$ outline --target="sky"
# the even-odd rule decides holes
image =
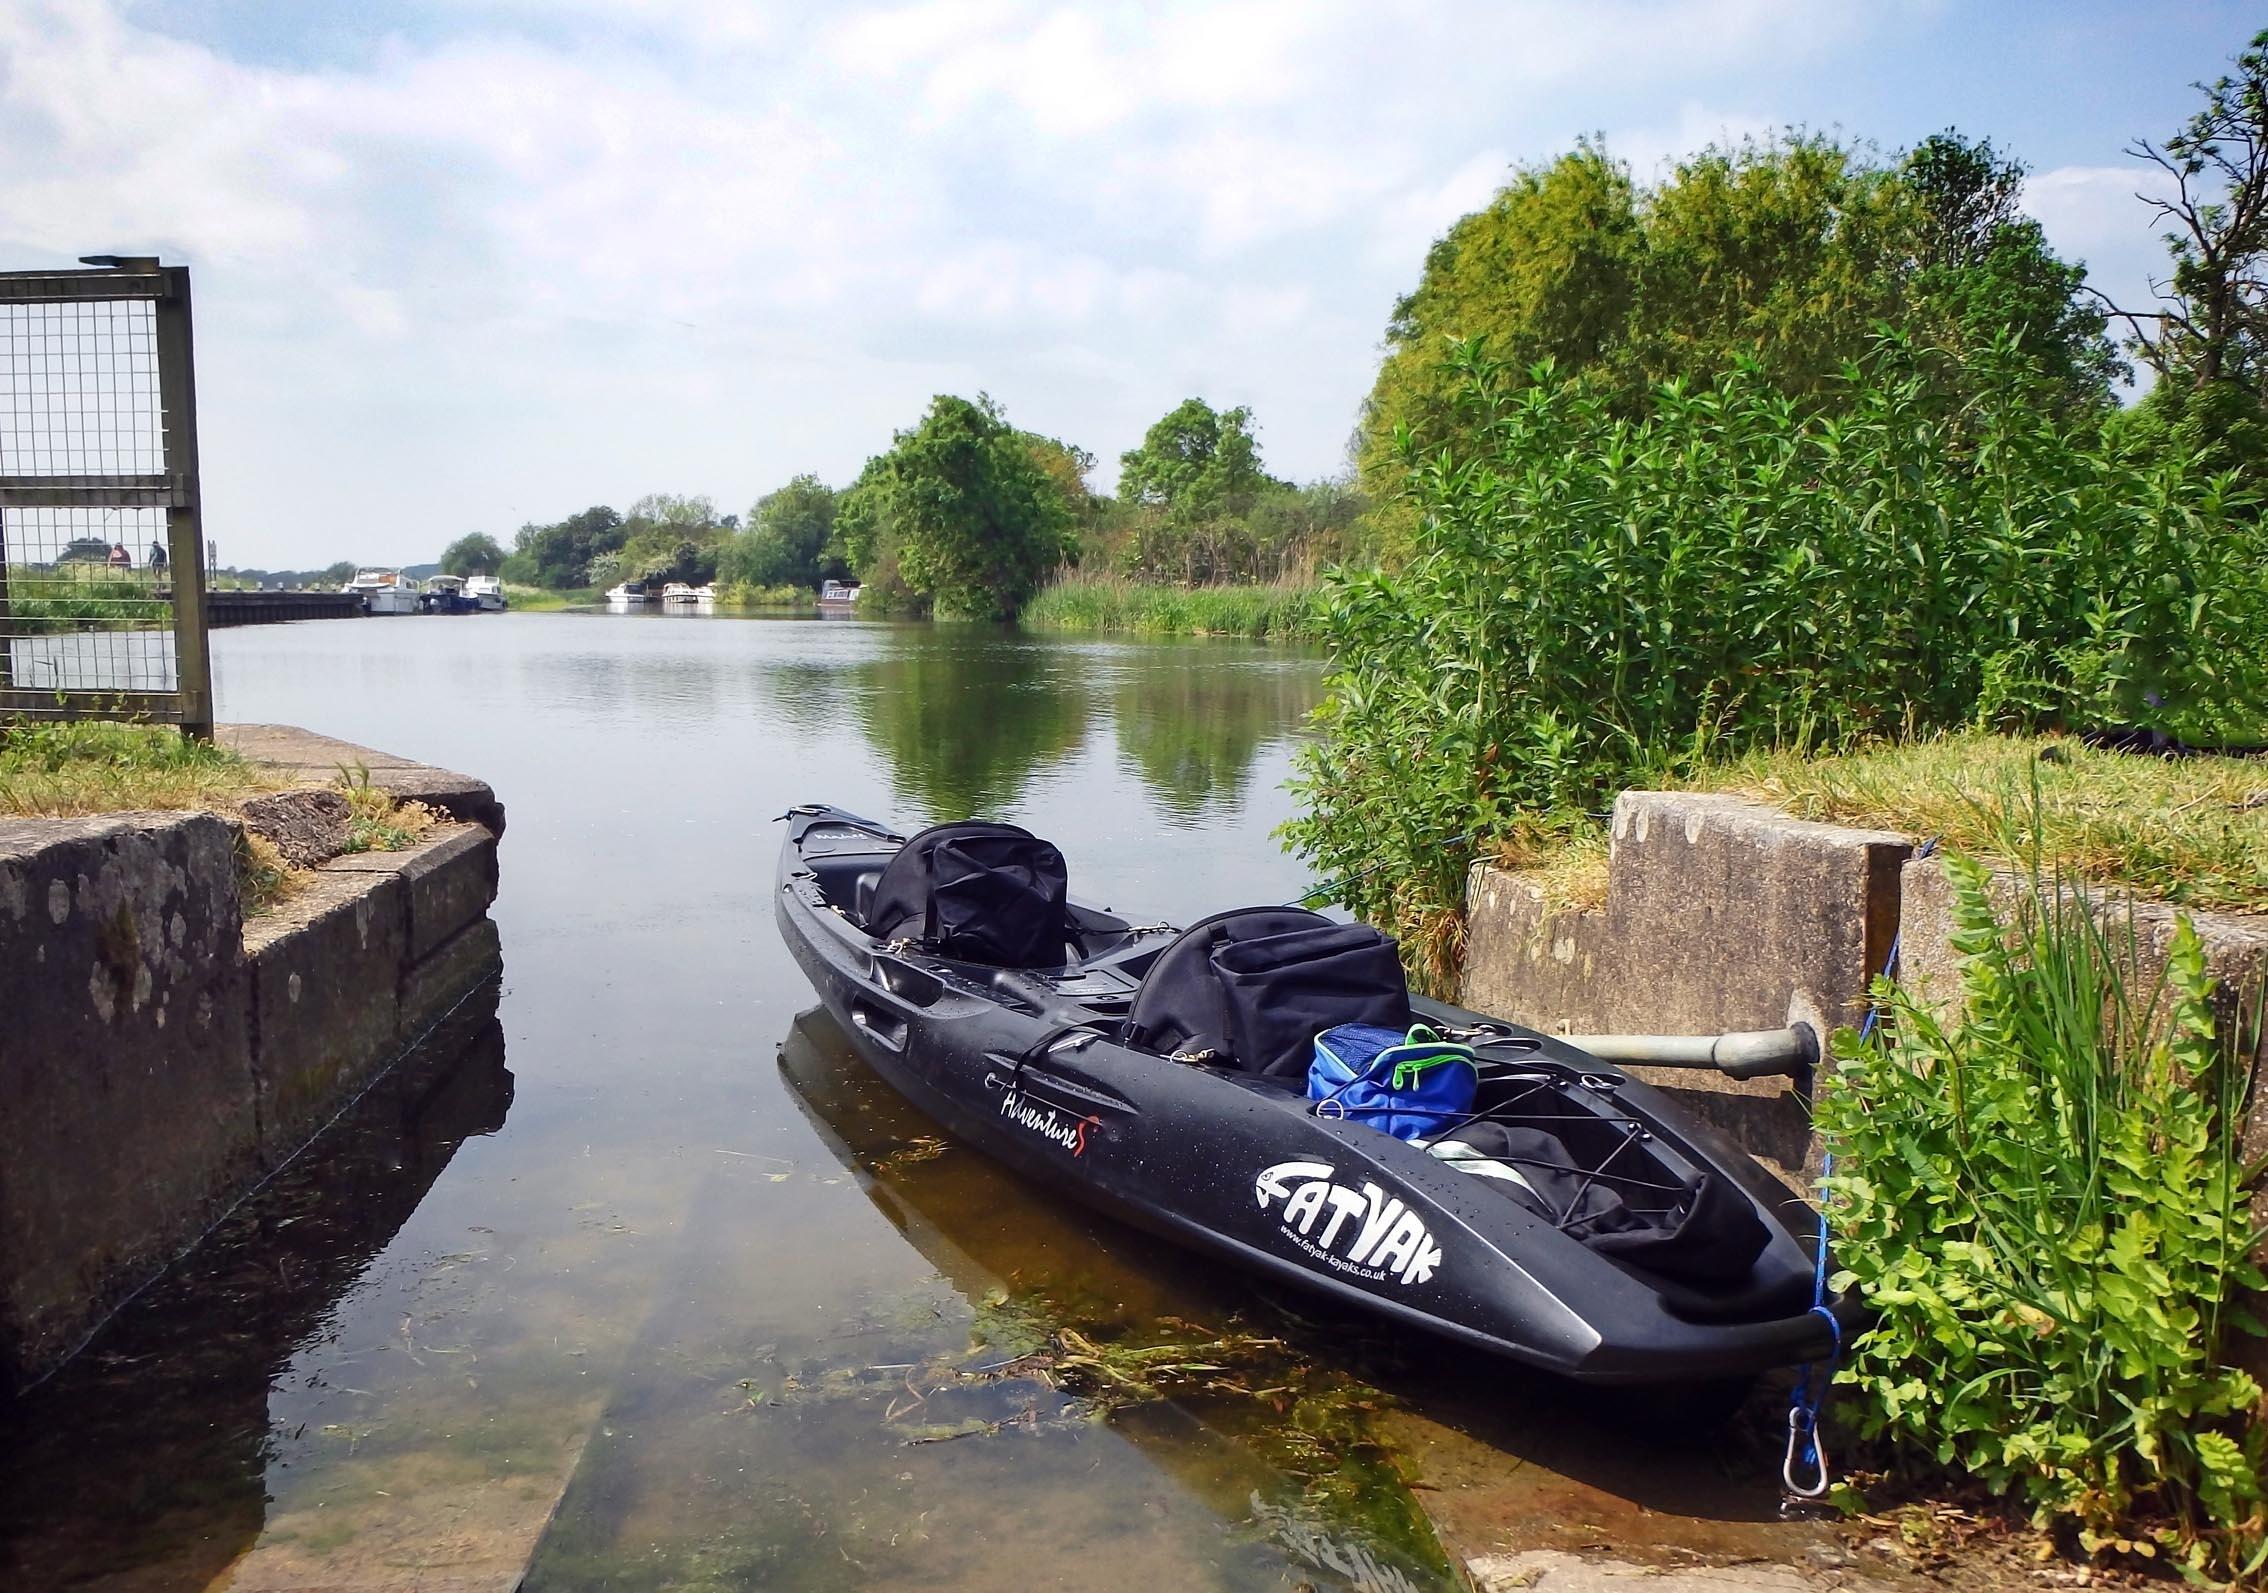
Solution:
[[[1947,125],[1990,138],[2033,168],[2026,199],[2055,246],[2122,304],[2142,301],[2164,258],[2126,144],[2172,133],[2262,20],[2256,4],[1902,0],[1281,0],[1065,5],[998,0],[778,4],[743,0],[0,0],[0,270],[55,266],[89,253],[155,254],[193,269],[206,526],[225,564],[274,568],[429,560],[449,541],[660,491],[706,494],[732,512],[802,471],[844,484],[938,393],[992,393],[1014,423],[1093,451],[1101,489],[1147,426],[1187,396],[1253,407],[1268,468],[1301,481],[1339,473],[1392,303],[1415,284],[1428,244],[1526,163],[1596,132],[1645,179],[1709,142],[1799,125],[1898,150]]]

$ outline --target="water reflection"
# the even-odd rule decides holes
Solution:
[[[1166,813],[1183,824],[1226,806],[1242,805],[1258,752],[1298,723],[1315,697],[1310,677],[1274,664],[1202,660],[1193,663],[1185,657],[1143,662],[1128,672],[1113,694],[1113,710],[1122,765],[1139,777]]]
[[[903,807],[894,816],[908,821],[1000,812],[1014,805],[1035,776],[1076,752],[1087,736],[1094,692],[1076,657],[981,626],[889,627],[885,645],[847,664],[833,659],[785,662],[766,672],[766,684],[784,715],[815,736],[840,728],[846,717],[854,721],[886,769]]]
[[[1218,1269],[1023,1183],[977,1154],[939,1139],[935,1127],[861,1063],[821,1010],[803,1014],[780,1049],[779,1067],[797,1105],[873,1205],[958,1294],[970,1312],[970,1340],[948,1371],[987,1379],[975,1411],[1005,1406],[1032,1428],[1097,1419],[1214,1521],[1230,1551],[1218,1561],[1224,1584],[1276,1585],[1288,1571],[1360,1588],[1407,1589],[1454,1581],[1431,1528],[1370,1421],[1384,1397],[1349,1375],[1317,1366],[1304,1351],[1300,1318],[1253,1295]],[[973,1412],[945,1430],[982,1445],[999,1439]],[[1102,1369],[1082,1375],[1078,1365],[1091,1347]]]
[[[154,1587],[201,1586],[257,1539],[267,1519],[269,1469],[293,1424],[271,1418],[271,1394],[407,1220],[465,1141],[501,1129],[515,1091],[491,981],[300,1156],[230,1215],[184,1261],[126,1306],[88,1350],[14,1406],[0,1408],[0,1538],[11,1587],[58,1586],[98,1577]]]

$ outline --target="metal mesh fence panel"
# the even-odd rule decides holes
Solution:
[[[144,718],[209,731],[210,719],[186,270],[130,259],[96,271],[0,273],[0,722],[89,717]]]

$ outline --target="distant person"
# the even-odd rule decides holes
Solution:
[[[109,568],[115,570],[131,570],[133,566],[131,553],[121,543],[113,543],[106,560]]]
[[[153,540],[147,558],[147,568],[154,573],[163,573],[168,567],[168,556],[162,543]]]

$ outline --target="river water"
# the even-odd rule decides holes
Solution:
[[[497,905],[506,969],[495,1016],[474,1009],[0,1425],[0,1580],[12,1587],[502,1587],[524,1562],[529,1588],[1453,1586],[1452,1557],[1496,1547],[1602,1548],[1658,1562],[1791,1552],[1754,1425],[1693,1424],[1659,1404],[1608,1401],[1318,1312],[1029,1187],[941,1136],[850,1055],[777,940],[768,895],[782,809],[816,799],[908,824],[971,812],[1017,819],[1061,845],[1081,897],[1181,921],[1224,906],[1292,898],[1312,882],[1271,838],[1320,668],[1301,654],[1238,645],[1017,637],[984,628],[570,614],[312,624],[217,633],[214,660],[223,719],[290,723],[489,779],[509,809]]]

